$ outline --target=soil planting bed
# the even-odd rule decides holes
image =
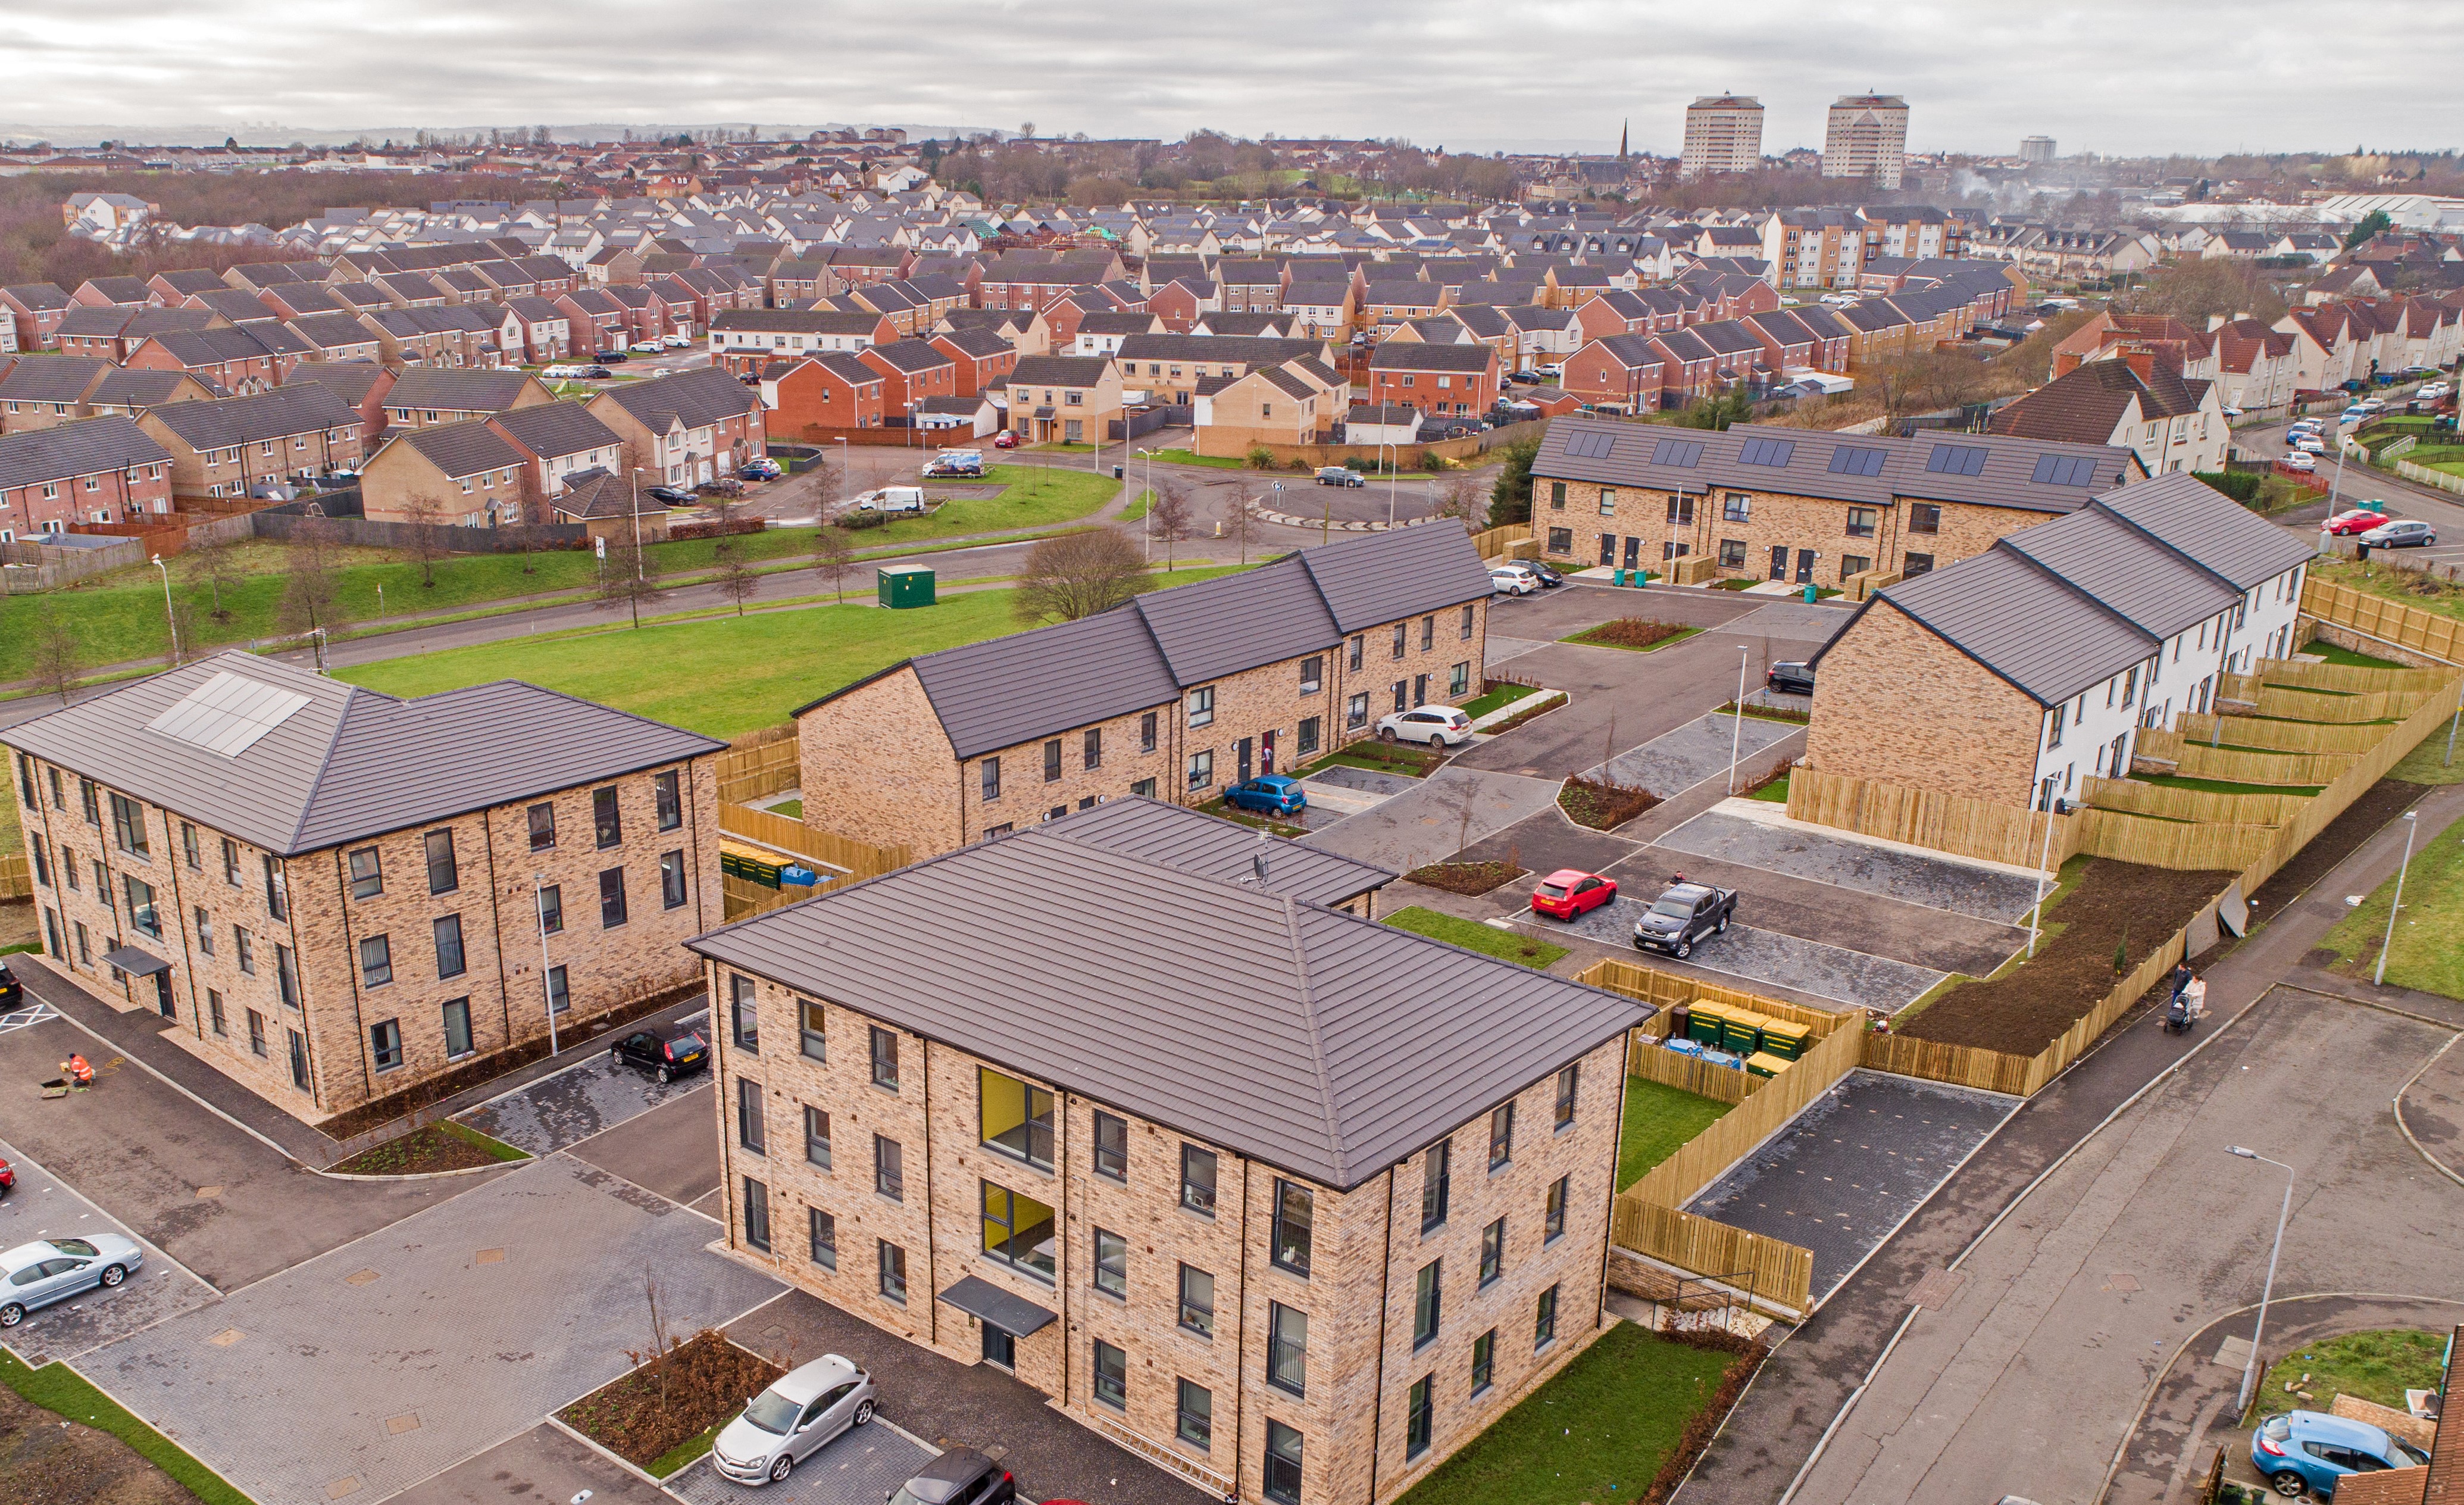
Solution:
[[[1464,896],[1479,896],[1526,874],[1527,870],[1507,861],[1440,862],[1413,870],[1404,875],[1411,882]]]
[[[2025,963],[1998,979],[1963,984],[1930,1005],[1901,1031],[1908,1036],[2033,1057],[2114,989],[2120,976],[2139,965],[2234,878],[2233,873],[2212,871],[2182,872],[2100,860],[2090,863],[2078,886],[2047,917],[2068,927]],[[2114,954],[2126,943],[2125,965],[2117,973]]]
[[[1557,801],[1570,819],[1592,830],[1610,830],[1661,804],[1661,798],[1644,788],[1575,776],[1566,779]]]
[[[2254,921],[2273,918],[2427,791],[2421,786],[2384,779],[2364,793],[2249,897]]]
[[[520,1152],[458,1124],[447,1121],[430,1124],[365,1150],[330,1168],[337,1174],[404,1176],[477,1168],[525,1157]]]
[[[1629,617],[1614,619],[1576,634],[1566,640],[1576,643],[1635,649],[1646,648],[1689,631],[1687,626],[1650,619]]]
[[[746,1400],[783,1375],[784,1369],[729,1342],[717,1329],[710,1329],[671,1349],[665,1359],[642,1365],[559,1412],[560,1419],[627,1460],[647,1468],[671,1450],[742,1409]]]

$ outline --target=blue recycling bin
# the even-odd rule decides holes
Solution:
[[[1813,584],[1809,583],[1804,586],[1803,594],[1803,600],[1805,604],[1815,604],[1817,600],[1817,587]]]

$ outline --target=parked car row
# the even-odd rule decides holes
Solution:
[[[1511,561],[1492,567],[1489,572],[1494,594],[1528,595],[1541,589],[1557,587],[1565,583],[1563,575],[1544,563]]]
[[[710,1450],[715,1470],[728,1480],[755,1486],[785,1482],[800,1464],[833,1440],[874,1420],[878,1405],[874,1383],[866,1369],[841,1355],[829,1354],[790,1371],[749,1401],[740,1414],[722,1428]],[[982,1450],[961,1447],[941,1452],[887,1497],[888,1505],[1008,1505],[1017,1498],[1013,1473]]]

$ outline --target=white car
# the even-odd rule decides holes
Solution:
[[[1529,595],[1541,588],[1540,580],[1530,571],[1518,564],[1492,567],[1489,572],[1493,592],[1516,595]]]
[[[2327,447],[2321,440],[2307,434],[2293,436],[2289,441],[2289,447],[2294,450],[2313,454],[2322,454],[2327,453]]]
[[[753,1485],[784,1481],[798,1463],[847,1430],[869,1424],[876,1409],[872,1383],[865,1371],[846,1358],[831,1354],[794,1369],[751,1400],[739,1416],[726,1425],[713,1445],[712,1455],[716,1472],[736,1482]]]
[[[1376,727],[1377,736],[1386,742],[1407,741],[1453,747],[1461,744],[1470,738],[1470,718],[1460,709],[1441,705],[1424,705],[1411,711],[1393,713],[1381,719]]]
[[[2417,389],[2413,395],[2415,401],[2434,401],[2447,395],[2451,389],[2448,384],[2441,382],[2428,384]]]
[[[669,334],[660,343],[666,349],[683,349],[692,348],[695,343],[691,336],[683,334]]]
[[[2316,465],[2313,455],[2299,450],[2294,450],[2282,456],[2278,462],[2284,469],[2304,473],[2315,472]]]
[[[2236,406],[2227,405],[2221,409],[2222,415],[2230,420],[2239,418],[2245,415],[2244,409]]]
[[[633,343],[627,347],[632,354],[659,354],[668,346],[660,340],[644,340]]]

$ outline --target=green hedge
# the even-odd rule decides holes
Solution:
[[[2224,473],[2197,472],[2194,476],[2216,490],[2246,505],[2257,500],[2263,476],[2255,473]]]

